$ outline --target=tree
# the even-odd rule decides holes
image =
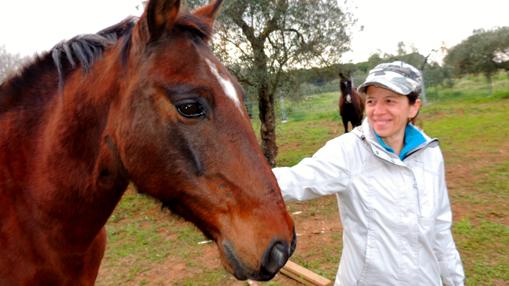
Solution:
[[[26,60],[18,55],[18,54],[13,55],[13,54],[8,53],[4,46],[0,46],[0,83],[19,68]]]
[[[277,153],[275,126],[275,96],[282,90],[288,90],[292,93],[292,88],[283,88],[283,83],[290,82],[288,70],[313,66],[325,66],[337,63],[343,53],[349,49],[349,37],[347,30],[355,21],[350,13],[339,7],[337,0],[236,0],[225,3],[214,41],[214,48],[218,55],[233,72],[248,91],[252,90],[256,94],[259,110],[261,141],[263,151],[270,164],[274,166]],[[202,0],[187,0],[191,4],[196,4]],[[294,83],[293,88],[299,86]]]
[[[471,73],[476,74],[480,73],[484,74],[491,86],[491,77],[497,70],[502,69],[509,70],[509,27],[502,27],[497,29],[485,31],[486,30],[477,30],[468,38],[450,49],[444,59],[444,63],[451,68],[455,75],[459,76]]]

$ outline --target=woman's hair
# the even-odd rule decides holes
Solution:
[[[419,97],[419,93],[415,92],[411,92],[411,93],[405,96],[409,99],[409,104],[411,105],[415,104],[417,100]],[[416,120],[419,114],[420,110],[421,109],[419,109],[416,114],[413,118],[409,119],[409,123],[411,123],[414,125],[416,125]]]
[[[415,103],[419,96],[419,93],[415,92],[411,92],[410,94],[406,95],[409,100],[410,105],[416,104]]]

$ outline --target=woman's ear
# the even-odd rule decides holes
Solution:
[[[416,117],[419,112],[420,109],[422,104],[421,100],[418,97],[415,102],[415,103],[410,105],[410,111],[409,118],[410,120]]]

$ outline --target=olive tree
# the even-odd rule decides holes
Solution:
[[[0,46],[0,83],[19,68],[26,60],[17,54],[12,54],[8,53],[4,46]]]
[[[338,0],[235,0],[237,1],[225,1],[222,14],[219,19],[213,44],[218,55],[238,78],[248,92],[254,93],[258,103],[261,141],[263,151],[270,164],[274,166],[277,153],[276,137],[275,98],[279,92],[292,92],[296,89],[284,87],[284,83],[298,87],[298,83],[291,80],[289,70],[314,66],[326,66],[338,63],[342,54],[349,49],[349,29],[355,22],[352,14],[340,6]],[[204,1],[196,0],[188,0],[188,5],[192,6]]]
[[[509,27],[503,27],[492,30],[477,30],[468,38],[450,49],[443,62],[452,69],[455,75],[459,76],[467,74],[484,74],[491,86],[491,77],[497,70],[502,69],[509,70]]]

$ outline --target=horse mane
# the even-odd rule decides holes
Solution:
[[[66,77],[73,71],[81,67],[87,73],[95,61],[100,58],[106,49],[124,36],[129,35],[137,20],[137,17],[130,17],[118,23],[100,31],[95,34],[90,34],[78,35],[67,41],[63,41],[56,45],[49,51],[37,56],[33,61],[23,67],[19,72],[9,79],[6,79],[0,86],[0,90],[9,87],[14,95],[20,90],[29,86],[36,86],[50,88],[47,86],[55,86],[56,81],[48,81],[48,77],[44,77],[44,81],[40,80],[43,75],[48,72],[56,69],[58,76],[58,87],[62,88]]]
[[[62,89],[66,78],[71,73],[81,67],[86,74],[93,65],[103,54],[105,50],[113,45],[121,39],[123,39],[121,50],[121,62],[126,64],[131,44],[131,36],[133,29],[139,18],[137,17],[129,17],[116,24],[106,28],[94,34],[86,34],[76,36],[67,41],[63,41],[56,45],[50,50],[38,56],[32,61],[19,70],[16,74],[5,80],[0,85],[0,93],[9,89],[11,95],[9,99],[0,97],[0,110],[5,109],[5,104],[9,101],[16,100],[16,94],[21,94],[20,90],[30,87],[37,90],[52,89],[57,88]],[[184,11],[179,16],[175,23],[174,28],[189,32],[193,35],[206,42],[211,38],[212,30],[207,23],[198,17],[188,12]],[[55,80],[49,80],[52,78],[44,75],[49,71],[57,71],[57,76]]]
[[[58,44],[50,51],[51,55],[59,74],[59,86],[62,87],[65,77],[71,71],[75,69],[77,65],[74,59],[76,58],[85,72],[88,72],[95,61],[101,57],[106,48],[116,43],[120,38],[125,38],[121,52],[123,64],[127,61],[127,56],[131,43],[130,44],[132,30],[138,20],[138,17],[129,17],[124,20],[114,25],[104,29],[95,34],[91,34],[79,35],[67,41],[62,42]],[[191,14],[185,13],[180,16],[174,26],[189,31],[193,34],[204,40],[208,40],[211,36],[212,32],[208,26],[197,17]],[[62,66],[62,58],[65,57],[72,68],[65,72]]]
[[[122,48],[123,62],[125,62],[127,57],[127,53],[130,47],[131,33],[133,28],[138,20],[138,17],[129,17],[124,20],[114,25],[104,29],[95,34],[79,35],[65,42],[60,43],[51,50],[52,57],[59,72],[59,77],[66,76],[61,73],[61,58],[64,54],[72,67],[75,68],[76,64],[73,58],[77,58],[85,72],[88,72],[93,63],[102,56],[104,50],[115,43],[121,38],[125,38],[124,44]],[[211,29],[202,21],[197,17],[188,13],[184,13],[178,19],[175,24],[176,27],[189,31],[205,40],[209,39],[212,33]]]
[[[122,37],[130,38],[131,31],[137,21],[137,17],[129,17],[124,20],[114,25],[104,29],[95,34],[91,34],[79,35],[67,41],[62,42],[58,44],[49,52],[58,71],[59,77],[59,87],[62,88],[65,77],[72,71],[76,69],[78,65],[76,63],[75,58],[79,62],[85,73],[89,71],[94,62],[101,57],[106,48],[113,45]],[[62,60],[64,56],[71,68],[65,70]]]

